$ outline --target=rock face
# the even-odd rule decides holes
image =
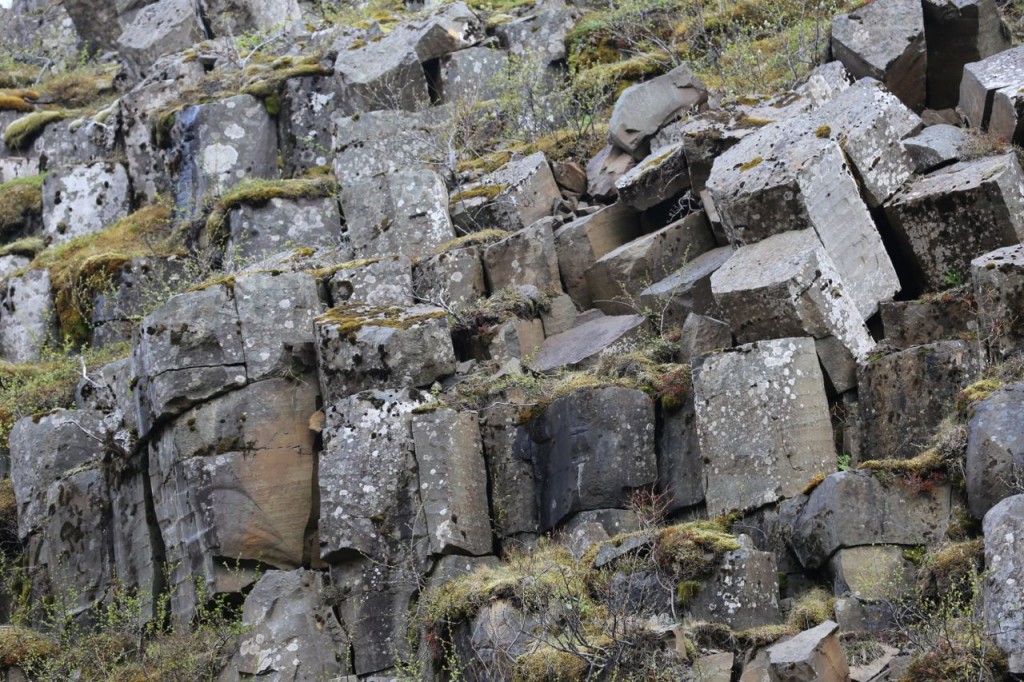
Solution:
[[[48,175],[44,183],[44,209],[43,214],[44,232],[57,243],[65,242],[79,236],[96,233],[128,214],[129,202],[129,188],[127,172],[121,164],[107,164],[99,163],[75,167],[66,173]]]
[[[892,93],[911,109],[920,110],[925,103],[926,69],[927,60],[924,18],[921,4],[912,0],[880,0],[848,14],[835,17],[832,26],[832,49],[834,57],[856,78],[872,77],[884,83]]]
[[[1019,489],[1024,473],[1024,436],[1017,426],[1024,415],[1024,385],[1017,384],[996,392],[973,406],[973,414],[968,425],[966,472],[968,498],[971,514],[980,519],[997,503]]]
[[[980,256],[971,262],[972,279],[977,309],[979,332],[992,358],[1007,358],[1024,345],[1024,317],[1020,314],[1024,302],[1024,247],[1015,245],[1002,248]]]
[[[710,514],[752,509],[796,494],[815,476],[833,471],[836,465],[822,375],[811,339],[787,338],[748,345],[707,357],[694,373],[695,402],[701,453],[706,462],[707,482],[706,503]],[[763,426],[754,434],[740,426],[755,420]]]
[[[1022,525],[1024,521],[1024,495],[1016,495],[1003,500],[984,515],[985,553],[987,574],[982,587],[983,592],[985,629],[1003,651],[1009,654],[1009,668],[1011,672],[1019,674],[1024,670],[1024,625],[1019,607],[1019,585],[1024,576],[1024,568],[1021,564],[1021,551]]]
[[[777,623],[781,620],[778,591],[778,577],[774,555],[770,552],[757,551],[749,537],[739,536],[740,549],[726,553],[722,563],[715,574],[687,604],[692,617],[709,621],[727,623],[735,629],[739,630]]]

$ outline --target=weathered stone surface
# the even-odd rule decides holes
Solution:
[[[835,470],[836,462],[823,379],[812,340],[806,337],[759,342],[707,357],[694,372],[695,403],[701,455],[706,463],[707,481],[706,501],[708,513],[714,515],[735,510],[750,510],[786,497],[795,496],[814,476]]]
[[[921,4],[915,0],[879,0],[847,14],[839,15],[832,20],[831,44],[834,58],[841,62],[855,78],[871,77],[880,81],[908,107],[919,111],[925,105],[927,65],[924,19]]]
[[[245,629],[237,652],[219,678],[220,682],[233,682],[257,676],[270,682],[312,682],[351,672],[348,659],[349,640],[331,608],[327,605],[324,581],[321,573],[301,569],[291,572],[269,571],[263,575],[246,597],[242,610],[242,623]]]
[[[653,483],[657,476],[654,442],[654,412],[652,400],[641,391],[615,387],[583,389],[554,401],[532,425],[531,435],[535,443],[534,464],[539,487],[538,506],[540,529],[544,532],[555,527],[569,515],[581,511],[625,506],[630,491]]]
[[[687,605],[691,615],[694,619],[725,623],[738,630],[778,623],[782,620],[779,604],[778,580],[775,557],[771,552],[756,551],[749,537],[740,535],[739,539],[740,549],[726,553],[712,578],[704,583]]]
[[[733,344],[733,337],[731,329],[727,323],[703,315],[691,314],[686,319],[681,329],[680,352],[682,358],[689,359],[702,354],[717,350],[730,348]]]
[[[883,600],[892,602],[911,593],[914,587],[915,567],[904,556],[905,548],[894,545],[874,545],[838,549],[829,562],[830,571],[833,576],[833,592],[837,595],[848,594],[862,600],[874,601]]]
[[[587,192],[595,199],[606,201],[616,200],[618,191],[616,185],[618,179],[626,173],[635,165],[637,160],[629,153],[614,145],[608,145],[589,160],[586,167],[587,181]]]
[[[547,309],[541,309],[540,313],[545,337],[553,336],[569,330],[575,323],[579,315],[576,305],[566,293],[561,293],[551,298]]]
[[[711,250],[689,261],[678,271],[643,290],[640,294],[640,302],[642,307],[656,312],[662,321],[662,327],[668,329],[682,325],[691,313],[721,317],[722,313],[714,299],[711,287],[711,277],[732,255],[734,250],[727,246]]]
[[[169,293],[183,288],[185,265],[183,259],[171,258],[138,258],[129,260],[115,272],[110,275],[109,285],[92,295],[91,346],[96,347],[120,341],[130,341],[139,318],[158,301],[165,299]]]
[[[599,258],[641,236],[638,214],[623,204],[617,203],[560,227],[554,234],[559,263],[559,269],[567,292],[575,303],[583,309],[590,308],[593,301],[585,280],[585,273]]]
[[[485,47],[474,47],[454,52],[443,59],[441,63],[440,88],[442,101],[466,104],[485,101],[497,98],[500,94],[499,77],[508,67],[508,57],[506,51]]]
[[[309,372],[314,368],[313,334],[313,320],[324,308],[318,296],[316,277],[307,273],[271,273],[249,274],[235,279],[233,291],[242,337],[247,379],[251,382],[274,376],[293,376]]]
[[[543,152],[537,152],[526,157],[511,162],[477,182],[463,187],[451,196],[451,204],[453,220],[469,231],[484,227],[496,227],[514,232],[530,226],[543,218],[552,216],[562,196]]]
[[[94,52],[114,49],[116,37],[134,17],[140,9],[151,2],[146,0],[121,0],[99,6],[83,0],[68,0],[63,6],[74,23],[76,33]]]
[[[980,366],[967,341],[941,341],[886,355],[863,364],[858,368],[862,449],[868,459],[914,457],[925,448],[948,411],[956,394],[979,377]]]
[[[654,151],[638,164],[616,180],[616,189],[620,201],[637,210],[645,210],[677,195],[690,187],[690,179],[684,146],[682,142]]]
[[[365,389],[400,388],[404,386],[427,386],[440,378],[455,372],[455,355],[444,311],[438,308],[420,305],[402,309],[378,308],[356,305],[333,308],[315,321],[317,367],[325,401],[329,403]]]
[[[951,108],[957,105],[964,66],[1008,49],[1011,45],[1010,36],[1000,17],[996,2],[992,0],[924,0],[923,5],[927,48],[928,72],[927,81],[928,107],[937,110]]]
[[[347,246],[343,231],[337,200],[332,197],[320,199],[288,199],[274,198],[260,206],[245,205],[231,211],[229,217],[229,236],[225,249],[224,266],[227,271],[239,270],[266,257],[296,247],[311,248]]]
[[[376,307],[401,306],[410,306],[414,304],[413,281],[413,262],[406,256],[394,256],[370,261],[355,261],[348,267],[342,267],[330,278],[329,285],[332,301],[337,305],[353,303]]]
[[[487,479],[476,413],[441,409],[412,416],[412,433],[419,476],[420,495],[432,553],[483,555],[493,551],[487,490]]]
[[[969,143],[969,139],[966,132],[961,128],[947,124],[930,125],[913,137],[904,140],[904,146],[911,158],[918,173],[927,173],[938,168],[955,162],[961,159]]]
[[[972,406],[973,415],[968,423],[966,466],[966,478],[969,508],[975,517],[981,518],[999,501],[1019,491],[1024,479],[1024,432],[1021,428],[1024,418],[1024,384],[1016,384],[995,392]]]
[[[85,115],[49,124],[39,133],[32,144],[32,153],[38,156],[39,167],[50,172],[67,170],[79,165],[96,163],[100,160],[118,158],[119,147],[120,120],[123,116],[118,103],[114,103],[93,116]],[[103,94],[114,91],[115,72],[111,72],[106,76],[101,76],[96,88]]]
[[[642,291],[653,281],[659,281],[691,260],[713,248],[715,244],[704,214],[697,211],[653,233],[640,237],[609,252],[597,260],[585,273],[587,287],[595,307],[610,315],[631,313],[637,311],[636,300]]]
[[[667,512],[695,505],[703,501],[705,495],[706,479],[703,460],[701,456],[692,391],[688,391],[680,406],[673,409],[662,409],[659,413],[657,440],[658,466],[658,489],[666,493]]]
[[[773,338],[808,336],[818,339],[834,335],[855,357],[861,357],[871,350],[874,344],[836,267],[811,230],[781,233],[739,249],[711,277],[712,294],[740,344]]]
[[[509,287],[531,285],[544,292],[556,292],[561,290],[558,258],[552,229],[554,220],[546,217],[510,236],[486,247],[483,253],[483,261],[489,288],[492,292]]]
[[[207,37],[198,12],[198,5],[190,0],[160,0],[141,9],[124,29],[116,41],[118,49],[136,78],[146,75],[154,62],[161,56],[188,48]]]
[[[805,631],[791,638],[767,648],[770,666],[770,679],[774,682],[805,682],[812,679],[818,682],[846,682],[849,678],[849,668],[845,653],[837,636],[838,624],[829,620],[814,628]]]
[[[984,130],[1007,141],[1014,141],[1018,128],[1016,100],[1020,99],[1019,91],[1024,84],[1024,48],[1019,47],[1001,52],[980,61],[965,65],[960,88],[959,111],[971,127]],[[996,100],[999,94],[1003,94],[1002,103],[1008,109],[1003,112],[996,113]]]
[[[385,173],[429,167],[428,160],[436,157],[443,144],[440,133],[451,122],[452,107],[431,107],[420,112],[391,111],[372,111],[333,119],[333,168],[335,176],[343,188]]]
[[[333,160],[332,147],[332,133],[335,116],[343,116],[348,113],[341,90],[341,84],[331,75],[287,79],[282,85],[280,95],[281,110],[278,116],[281,153],[284,162],[283,177],[299,177],[306,169],[331,165]],[[325,71],[330,71],[332,66],[329,62],[325,67]]]
[[[313,514],[314,434],[309,428],[309,420],[317,408],[317,388],[309,375],[301,380],[276,378],[254,383],[187,411],[160,434],[151,447],[151,482],[156,515],[171,567],[172,609],[176,618],[189,618],[196,603],[197,580],[211,593],[238,591],[254,578],[248,570],[231,571],[236,562],[253,561],[284,569],[298,568],[308,560],[307,529]]]
[[[335,77],[340,81],[344,112],[349,115],[364,111],[387,110],[404,110],[413,111],[426,107],[430,102],[425,74],[415,49],[407,44],[402,36],[392,35],[356,48],[340,50],[334,65]]]
[[[1024,173],[1013,154],[959,163],[919,179],[896,194],[886,206],[886,214],[905,256],[910,259],[922,284],[930,288],[941,288],[947,275],[967,275],[972,259],[994,249],[1020,242],[1024,235]]]
[[[485,36],[483,23],[464,2],[453,2],[440,5],[428,16],[404,22],[392,31],[393,39],[402,39],[414,49],[418,58],[422,62],[438,59],[456,51],[462,51],[480,42]]]
[[[979,334],[993,358],[1005,358],[1020,350],[1024,345],[1024,246],[1014,245],[993,251],[971,261],[971,268]]]
[[[977,315],[982,311],[977,310],[969,292],[962,291],[937,297],[907,301],[884,302],[880,306],[880,315],[885,334],[885,342],[904,349],[914,346],[942,340],[963,339],[978,331]]]
[[[915,491],[897,481],[884,483],[871,473],[864,471],[848,471],[829,475],[808,495],[785,502],[780,513],[791,530],[790,544],[802,564],[811,569],[822,567],[838,549],[882,544],[905,545],[920,545],[935,542],[943,538],[949,525],[951,489],[948,483],[934,485],[930,489]]]
[[[836,266],[863,318],[868,318],[875,312],[880,301],[889,300],[900,287],[897,276],[847,162],[844,152],[834,140],[816,135],[811,119],[766,126],[727,151],[716,160],[707,184],[730,240],[735,244],[749,244],[780,232],[812,228]],[[831,136],[840,134],[839,128],[829,128]]]
[[[26,363],[36,361],[45,345],[57,341],[57,327],[48,269],[31,270],[7,280],[0,303],[0,346],[4,359],[16,363]]]
[[[139,341],[133,352],[133,374],[137,379],[136,395],[139,405],[140,435],[145,435],[154,422],[180,413],[203,400],[229,389],[241,387],[247,383],[242,333],[232,293],[224,286],[215,285],[208,288],[175,296],[145,317],[141,324]]]
[[[412,257],[432,256],[435,248],[456,237],[448,212],[448,193],[441,177],[430,170],[405,170],[381,175],[343,187],[340,196],[342,211],[347,222],[349,238],[356,258],[367,258],[398,254]]]
[[[532,461],[532,446],[527,428],[521,425],[519,411],[514,405],[492,405],[481,412],[480,427],[483,449],[490,481],[490,494],[496,533],[502,538],[538,533],[538,523],[536,485]]]
[[[543,9],[523,18],[499,24],[494,30],[504,48],[512,55],[522,58],[536,58],[548,65],[568,58],[565,37],[582,15],[578,9],[570,7]]]
[[[585,322],[567,331],[545,339],[535,356],[527,364],[536,371],[546,372],[560,368],[580,367],[593,362],[604,352],[632,339],[633,333],[647,321],[641,315],[622,315],[620,316],[605,316]]]
[[[96,411],[81,411],[59,410],[37,420],[29,417],[16,421],[10,435],[10,473],[18,506],[18,533],[23,539],[45,527],[49,514],[46,503],[47,492],[53,484],[68,472],[80,467],[96,467],[104,454],[103,439],[103,414]]]
[[[513,317],[473,338],[472,357],[479,360],[490,360],[499,365],[504,365],[513,360],[520,361],[533,357],[545,340],[543,324],[540,319],[525,320]]]
[[[186,107],[177,113],[170,135],[173,142],[173,153],[178,159],[178,170],[174,185],[174,197],[180,220],[198,219],[203,215],[207,198],[236,184],[244,178],[273,178],[277,176],[277,126],[261,100],[249,95],[239,95],[218,101]]]
[[[581,558],[591,546],[611,539],[616,536],[640,530],[640,520],[634,512],[622,509],[607,509],[580,512],[564,523],[561,531],[568,539],[568,547],[575,557]]]
[[[400,391],[368,391],[329,403],[326,412],[327,420],[319,466],[320,513],[319,532],[321,558],[335,563],[362,555],[381,561],[393,551],[396,543],[413,544],[416,538],[422,539],[426,529],[418,526],[421,513],[418,481],[413,447],[412,410],[425,401],[416,391],[404,389]]]
[[[697,107],[707,101],[707,91],[687,65],[681,65],[664,75],[626,89],[616,102],[609,125],[609,141],[639,160],[647,156],[651,136],[678,114]]]
[[[1009,654],[1009,668],[1012,673],[1024,673],[1024,615],[1020,607],[1020,585],[1024,579],[1024,565],[1020,559],[1024,554],[1024,495],[1015,495],[1004,500],[987,512],[983,520],[986,574],[982,587],[985,629],[1003,651]]]
[[[73,167],[66,172],[48,174],[43,183],[43,217],[44,233],[53,239],[53,243],[62,243],[76,237],[98,232],[128,213],[130,203],[128,177],[124,167],[119,164],[101,163]]]
[[[435,305],[443,304],[449,306],[471,303],[487,295],[487,288],[481,250],[477,245],[464,248],[455,249],[416,263],[413,268],[413,291],[417,299]]]
[[[731,682],[733,668],[735,660],[735,654],[728,652],[703,655],[694,662],[694,669],[700,682]]]
[[[265,31],[263,32],[284,31],[302,19],[299,3],[295,0],[200,0],[199,5],[201,11],[206,18],[211,32],[218,37],[231,37],[249,32]]]

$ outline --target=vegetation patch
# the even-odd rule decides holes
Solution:
[[[986,398],[992,393],[1002,388],[1003,384],[999,379],[991,378],[987,378],[976,382],[963,389],[956,395],[955,404],[956,412],[961,419],[969,419],[973,413],[973,406]]]
[[[56,641],[45,635],[29,628],[12,625],[2,625],[0,629],[0,667],[21,666],[36,660],[52,656],[58,652],[59,647]]]
[[[367,326],[400,329],[408,329],[422,322],[446,317],[446,313],[440,310],[426,313],[410,314],[408,309],[397,307],[370,307],[363,305],[354,304],[336,306],[314,320],[319,324],[330,325],[340,337],[353,341],[360,330]]]
[[[827,590],[820,588],[815,588],[795,601],[787,617],[787,625],[793,633],[815,627],[832,618],[835,599]]]
[[[442,255],[451,251],[470,246],[491,244],[506,238],[512,234],[508,231],[494,228],[490,228],[470,233],[454,239],[440,245],[435,250],[435,255]]]
[[[20,150],[25,148],[29,142],[33,139],[50,123],[66,119],[74,116],[76,112],[69,110],[49,110],[31,113],[14,121],[5,128],[3,135],[3,141],[11,149]]]
[[[30,218],[40,216],[42,211],[42,186],[45,174],[19,178],[0,184],[0,235],[7,235],[23,227]]]
[[[94,295],[111,286],[113,277],[131,259],[145,257],[166,257],[183,254],[183,247],[176,243],[171,233],[170,208],[165,202],[143,208],[118,221],[99,233],[81,236],[38,254],[29,267],[35,269],[48,269],[61,331],[65,343],[75,346],[85,343],[89,337]]]

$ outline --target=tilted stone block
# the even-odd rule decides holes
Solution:
[[[601,257],[641,236],[638,214],[623,204],[617,203],[560,227],[554,234],[561,275],[567,292],[581,309],[592,308],[592,297],[586,284],[585,272]]]
[[[687,603],[687,609],[693,618],[710,622],[725,623],[735,629],[744,629],[779,623],[782,619],[779,603],[778,576],[775,556],[770,552],[757,551],[749,537],[742,535],[738,537],[741,547],[725,554],[721,564],[712,576]]]
[[[968,504],[972,514],[977,518],[982,518],[995,504],[1017,492],[1024,479],[1024,434],[1020,427],[1024,414],[1024,384],[1015,384],[995,392],[972,406],[972,415],[968,424],[965,474],[967,487]]]
[[[515,286],[531,285],[544,292],[561,292],[558,260],[552,228],[555,220],[547,218],[539,220],[529,227],[486,247],[483,252],[483,260],[489,288],[492,292]]]
[[[1018,674],[1024,673],[1024,614],[1020,607],[1021,592],[1019,587],[1024,580],[1024,565],[1021,558],[1024,552],[1024,495],[1016,495],[1002,501],[986,514],[983,521],[986,572],[982,587],[985,630],[1009,657],[1009,669],[1011,673]]]
[[[770,679],[779,682],[802,682],[806,680],[814,680],[818,682],[844,682],[850,678],[846,655],[837,635],[838,623],[828,620],[814,628],[804,631],[792,638],[776,644],[767,649],[770,668]]]
[[[961,81],[966,64],[979,61],[1009,48],[1011,44],[1009,32],[1003,23],[995,0],[924,0],[923,5],[927,47],[928,73],[927,82],[928,106],[935,110],[956,107],[958,100]]]
[[[227,271],[241,270],[265,258],[290,249],[347,246],[337,201],[334,197],[318,199],[290,199],[272,198],[267,203],[257,206],[245,205],[231,211],[228,218],[229,234],[225,249],[224,266]],[[351,251],[341,256],[350,258]]]
[[[557,204],[561,199],[561,194],[544,152],[537,152],[524,158],[513,161],[476,182],[462,187],[451,195],[452,216],[456,223],[470,231],[483,227],[495,227],[513,232],[529,227],[543,218],[553,215]]]
[[[626,89],[615,103],[609,124],[609,141],[639,160],[647,156],[650,137],[674,117],[706,102],[708,94],[703,85],[687,65],[681,65],[664,75]]]
[[[988,132],[1007,141],[1015,141],[1018,131],[1018,101],[1024,107],[1024,97],[1020,92],[1024,85],[1024,48],[1019,47],[998,53],[983,60],[965,65],[960,88],[959,110],[971,127]]]
[[[979,335],[993,358],[1007,357],[1024,348],[1024,246],[1015,245],[996,250],[972,260],[971,267]]]
[[[813,477],[835,471],[836,460],[823,378],[812,338],[790,338],[759,342],[707,357],[694,373],[695,403],[701,454],[706,463],[707,481],[706,501],[708,513],[714,515],[735,510],[750,510],[797,494]]]
[[[616,187],[620,201],[637,210],[644,210],[652,207],[681,193],[690,187],[690,179],[684,145],[680,142],[665,148],[654,151],[636,166],[616,180]]]
[[[43,183],[43,216],[44,232],[56,245],[77,237],[99,232],[127,214],[130,204],[128,175],[121,164],[100,163],[76,166],[63,172],[48,174]]]
[[[343,265],[331,276],[329,284],[331,299],[335,304],[354,303],[376,307],[399,306],[410,306],[414,303],[413,280],[413,262],[403,255],[365,261],[357,261]]]

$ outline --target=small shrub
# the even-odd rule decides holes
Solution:
[[[790,612],[787,617],[787,624],[793,631],[800,631],[815,627],[823,622],[832,618],[833,614],[833,607],[835,600],[829,592],[821,588],[814,588],[794,603]]]

